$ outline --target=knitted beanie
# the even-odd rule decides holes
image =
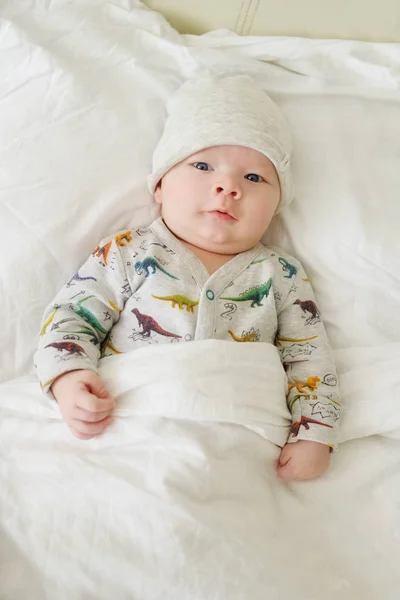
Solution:
[[[214,76],[201,77],[189,80],[180,87],[168,104],[168,114],[163,133],[154,153],[152,173],[148,176],[148,186],[152,195],[162,177],[173,167],[189,156],[205,148],[222,145],[237,145],[251,148],[265,155],[274,165],[279,178],[281,190],[281,197],[277,213],[293,199],[294,189],[290,168],[291,136],[287,125],[278,107],[260,87],[247,75]]]

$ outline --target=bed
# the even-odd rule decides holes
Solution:
[[[400,218],[400,8],[388,0],[338,19],[339,10],[332,3],[322,15],[311,1],[290,4],[290,16],[274,2],[195,2],[119,0],[21,1],[0,6],[0,253],[1,348],[0,394],[0,600],[88,599],[193,600],[272,600],[293,597],[299,600],[398,600],[400,585],[400,258],[399,228]],[[261,398],[266,381],[274,379],[273,363],[260,378],[255,372],[259,354],[249,359],[246,378],[235,377],[244,350],[207,341],[189,349],[177,343],[166,354],[161,347],[137,351],[134,366],[127,356],[106,358],[101,373],[119,399],[115,421],[106,435],[85,442],[72,437],[62,421],[57,406],[38,389],[32,361],[44,308],[102,238],[113,232],[150,223],[158,212],[145,186],[152,152],[162,129],[167,100],[183,81],[205,71],[213,73],[251,73],[280,105],[293,130],[296,197],[290,209],[275,218],[264,242],[277,245],[301,259],[312,281],[336,359],[343,400],[340,446],[325,477],[312,482],[284,484],[274,474],[275,451],[248,425],[253,416],[244,410],[242,398]],[[200,381],[204,391],[202,409],[188,399],[198,398]],[[232,389],[226,390],[226,377],[233,377]],[[219,411],[213,410],[218,389]]]

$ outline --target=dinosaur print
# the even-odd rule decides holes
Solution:
[[[234,341],[239,342],[258,342],[260,338],[260,336],[259,331],[257,331],[253,328],[252,328],[247,332],[243,331],[241,337],[236,336],[233,331],[229,330],[228,331]]]
[[[125,246],[128,243],[132,241],[132,232],[130,231],[126,231],[121,233],[114,236],[114,239],[119,247]]]
[[[165,274],[173,279],[178,280],[179,278],[171,274],[166,270],[162,266],[154,257],[149,256],[140,261],[135,262],[135,270],[139,275],[145,272],[145,278],[152,274],[155,274],[157,269],[158,269]]]
[[[315,339],[319,337],[320,336],[314,336],[307,338],[289,338],[277,335],[275,339],[275,345],[278,346],[283,346],[283,342],[296,343],[306,342]]]
[[[91,295],[77,302],[79,308],[76,311],[77,315],[79,316],[91,325],[94,329],[99,331],[101,333],[106,334],[107,330],[103,327],[93,313],[84,307],[83,308],[82,303],[89,299],[95,296]]]
[[[108,254],[112,245],[112,239],[103,246],[97,246],[91,255],[102,258],[105,265],[107,266],[107,260]],[[126,231],[119,234],[115,235],[113,239],[114,239],[116,243],[119,247],[124,246],[132,240],[132,235],[131,231]]]
[[[56,313],[59,307],[57,306],[56,306],[53,311],[43,324],[42,329],[41,327],[40,335],[43,336],[46,332],[47,327],[48,327],[53,320]]]
[[[318,309],[314,301],[310,300],[301,301],[300,299],[296,299],[296,301],[292,304],[299,305],[304,313],[310,313],[311,316],[306,319],[306,324],[316,323],[320,321],[320,314]]]
[[[83,348],[79,345],[72,341],[63,341],[61,342],[53,342],[45,346],[45,348],[53,347],[58,351],[62,352],[63,351],[67,351],[67,355],[72,356],[77,356],[82,357],[80,356],[87,355]]]
[[[80,273],[78,271],[71,279],[67,284],[68,288],[69,287],[74,284],[71,283],[75,280],[78,281],[85,281],[90,280],[97,281],[97,279],[96,278],[92,276],[82,277],[78,274]]]
[[[153,298],[158,300],[167,301],[172,303],[171,307],[174,308],[178,305],[179,310],[183,310],[184,307],[186,307],[186,311],[189,312],[194,313],[194,308],[199,304],[199,300],[195,301],[189,299],[185,296],[177,294],[171,296],[167,296],[159,297],[161,296],[152,295]]]
[[[270,290],[272,286],[272,278],[270,278],[265,284],[252,288],[244,293],[238,297],[223,297],[220,299],[234,302],[251,301],[251,308],[263,306],[261,300],[268,297]]]
[[[297,272],[297,268],[282,257],[278,257],[280,258],[278,259],[282,266],[283,271],[288,272],[288,275],[285,275],[284,278],[292,278]]]
[[[108,302],[112,309],[117,312],[121,312],[123,310],[119,308],[116,304],[109,300]]]
[[[298,400],[303,399],[308,401],[311,400],[316,400],[319,398],[315,395],[307,394],[308,395],[296,394],[291,400],[289,406],[290,411],[292,411],[294,405]]]
[[[123,354],[122,352],[115,348],[111,341],[108,338],[102,348],[102,352],[106,351],[104,350],[109,350],[114,354]]]
[[[311,376],[309,376],[306,382],[294,381],[293,383],[289,383],[288,387],[288,391],[289,391],[293,388],[297,388],[297,390],[301,393],[306,393],[305,388],[308,388],[310,392],[316,391],[318,387],[318,383],[321,381],[319,377]]]
[[[292,438],[296,437],[299,433],[301,425],[302,426],[304,426],[306,430],[310,430],[310,424],[317,424],[323,426],[328,427],[333,429],[333,426],[316,420],[309,417],[302,416],[300,421],[298,421],[292,424],[290,431],[291,434],[292,432]]]
[[[142,333],[143,337],[150,337],[152,331],[166,337],[172,337],[180,340],[182,336],[180,336],[165,330],[159,325],[155,319],[150,316],[141,313],[136,307],[130,311],[135,314],[139,324],[142,328]]]
[[[254,260],[245,268],[249,269],[252,266],[259,264],[268,259],[265,256],[265,258]]]
[[[102,258],[103,262],[107,267],[107,260],[108,254],[112,245],[112,240],[111,240],[103,246],[97,246],[91,255]]]

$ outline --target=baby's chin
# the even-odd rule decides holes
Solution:
[[[197,236],[185,236],[185,242],[206,252],[222,255],[229,255],[231,256],[239,254],[248,250],[256,245],[258,241],[254,241],[224,238],[220,239],[211,239],[199,235]]]
[[[238,231],[233,232],[219,231],[214,230],[201,235],[201,230],[199,237],[198,235],[199,245],[203,243],[203,249],[212,252],[220,254],[238,254],[246,251],[253,247],[258,243],[258,239],[254,240],[252,236],[241,236]]]
[[[222,255],[235,255],[247,251],[256,245],[259,240],[255,239],[251,236],[240,235],[238,230],[234,231],[227,227],[210,226],[199,223],[182,227],[181,223],[169,222],[165,223],[172,233],[182,242],[186,243],[187,245],[196,247],[205,252]]]

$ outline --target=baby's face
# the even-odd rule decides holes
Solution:
[[[193,245],[208,251],[220,254],[237,254],[254,246],[262,237],[269,225],[280,198],[280,186],[278,177],[272,162],[262,154],[255,150],[240,146],[227,145],[207,148],[192,155],[168,171],[155,191],[155,199],[160,204],[163,218],[169,229],[179,238]]]

